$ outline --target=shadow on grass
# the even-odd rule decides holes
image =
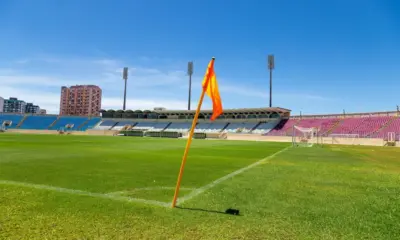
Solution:
[[[238,210],[228,209],[224,212],[222,211],[210,210],[198,208],[188,208],[177,206],[176,207],[177,209],[188,210],[192,211],[196,211],[212,213],[223,214],[228,215],[241,216]]]

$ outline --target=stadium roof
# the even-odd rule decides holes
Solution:
[[[274,112],[279,113],[289,113],[292,111],[291,110],[283,108],[277,107],[273,107],[271,108],[250,108],[230,109],[224,109],[224,114],[231,113],[246,113],[244,112],[251,113],[257,113],[255,112],[261,113],[259,112],[272,113]],[[161,114],[194,114],[196,110],[155,110],[152,112],[155,112]],[[207,110],[201,110],[202,113],[212,113],[211,109]]]

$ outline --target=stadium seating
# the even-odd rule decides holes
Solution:
[[[6,127],[10,129],[16,128],[16,127],[20,122],[23,118],[25,116],[21,115],[5,114],[0,114],[0,125],[2,125],[4,121],[11,121],[11,126]]]
[[[169,122],[138,122],[134,127],[134,129],[143,130],[148,130],[161,131],[165,129],[169,124]]]
[[[145,130],[149,129],[153,129],[156,123],[154,122],[139,122],[135,125],[134,129],[141,129]]]
[[[211,123],[201,123],[197,124],[195,131],[196,132],[217,133],[222,131],[223,129],[227,124],[228,123],[213,122]]]
[[[41,116],[37,116],[33,115],[34,116],[27,116],[25,120],[24,120],[22,124],[19,128],[22,129],[45,130],[47,130],[54,121],[57,120],[58,116],[48,115]]]
[[[258,122],[247,122],[245,123],[231,123],[225,128],[225,132],[232,133],[236,133],[240,132],[245,133],[249,133],[257,126]]]
[[[72,125],[74,126],[70,129],[72,130],[76,130],[83,124],[88,120],[88,117],[84,117],[66,116],[61,116],[51,128],[50,126],[50,130],[58,130],[61,128],[65,128],[66,125]]]
[[[351,130],[351,134],[358,134],[360,138],[361,137],[367,137],[381,128],[390,120],[390,117],[369,117],[364,119],[361,125],[352,131]]]
[[[388,134],[394,132],[396,136],[396,140],[399,141],[400,141],[400,119],[399,117],[395,117],[395,119],[387,126],[380,131],[372,135],[371,137],[378,138],[382,138],[386,140],[388,138]]]
[[[363,124],[363,121],[367,118],[346,118],[342,120],[338,127],[333,130],[332,133],[333,134],[349,134],[361,125]]]
[[[99,125],[94,128],[94,129],[99,130],[109,130],[115,126],[118,122],[117,122],[110,120],[103,120]]]
[[[283,120],[268,134],[266,135],[275,136],[292,136],[293,134],[293,126],[297,126],[305,128],[315,128],[319,129],[319,133],[323,135],[326,135],[340,120],[337,118],[325,118],[315,119],[312,118],[308,119],[295,119]]]
[[[385,124],[390,120],[390,117],[365,117],[347,118],[343,119],[340,125],[331,132],[334,134],[358,134],[360,138],[361,137],[367,137],[378,130]]]
[[[262,123],[257,126],[252,132],[252,133],[259,134],[265,134],[271,131],[279,122],[280,121],[269,121],[271,122]]]
[[[136,123],[132,121],[121,121],[119,122],[112,127],[112,130],[120,130],[125,126],[127,125],[134,126]]]
[[[157,122],[159,123],[155,123],[153,126],[152,130],[159,131],[161,131],[165,129],[170,123],[171,122]]]
[[[293,126],[295,125],[300,127],[309,128],[315,127],[319,129],[319,133],[326,137],[332,134],[356,134],[361,138],[388,138],[388,133],[394,132],[397,140],[400,140],[400,118],[393,116],[367,116],[365,117],[355,117],[339,118],[335,117],[319,118],[288,119],[276,120],[267,120],[267,122],[249,121],[243,120],[243,122],[220,122],[222,121],[209,122],[201,120],[196,126],[195,132],[200,133],[217,133],[221,132],[230,133],[245,133],[262,134],[268,136],[291,136],[293,133]],[[122,120],[118,119],[112,120],[102,119],[99,117],[59,116],[53,115],[32,115],[26,116],[22,115],[4,114],[0,114],[0,125],[5,121],[11,121],[12,125],[8,127],[9,129],[16,128],[20,129],[55,130],[66,127],[66,125],[74,125],[70,130],[78,131],[84,131],[88,129],[107,130],[120,130],[127,125],[131,125],[133,129],[158,131],[181,132],[187,132],[191,129],[192,122],[183,120],[180,122],[160,122],[156,120],[152,122],[143,120],[139,122],[130,119]]]
[[[266,134],[268,136],[288,136],[290,135],[292,130],[294,125],[295,125],[300,121],[297,119],[282,119],[271,131]]]
[[[89,120],[82,126],[78,130],[84,131],[88,129],[93,129],[101,120],[102,119],[98,117],[94,117]]]
[[[188,132],[190,129],[192,124],[191,122],[175,123],[176,122],[172,123],[168,126],[169,127],[165,129],[165,131],[169,131],[184,132]]]

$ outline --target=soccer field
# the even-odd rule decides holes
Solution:
[[[27,135],[1,134],[0,139],[0,239],[218,239],[393,239],[400,239],[400,148],[330,146],[307,148],[290,148],[288,143],[202,140],[194,140],[189,155],[183,179],[178,208],[169,209],[185,144],[185,140],[148,138],[57,135]],[[222,214],[228,208],[240,209],[240,216]]]

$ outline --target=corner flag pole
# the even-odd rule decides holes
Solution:
[[[179,193],[179,191],[183,174],[189,150],[196,125],[201,108],[202,104],[206,91],[207,87],[203,87],[196,111],[189,134],[181,164],[177,182],[173,199],[172,203],[172,207],[173,209],[176,205],[177,200]],[[208,85],[209,80],[210,76],[205,76],[208,78],[207,81],[206,85]],[[213,56],[212,61],[216,60]]]

